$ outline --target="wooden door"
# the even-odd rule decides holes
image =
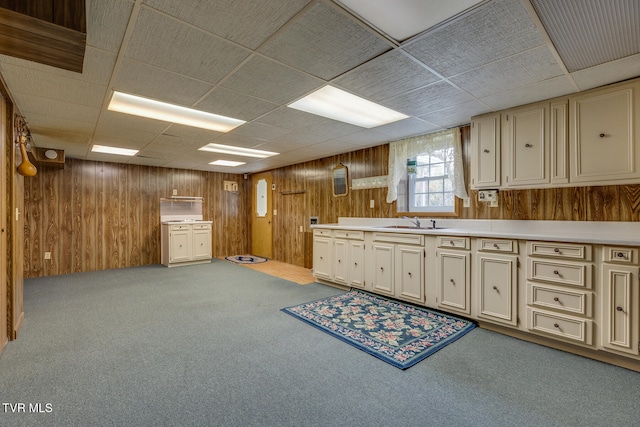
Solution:
[[[272,218],[273,212],[272,189],[272,178],[271,171],[252,175],[252,231],[251,254],[269,259],[273,258],[273,239]]]
[[[9,173],[14,174],[13,170],[6,170],[6,159],[8,155],[8,149],[9,143],[6,139],[6,132],[3,130],[14,125],[6,123],[6,117],[5,110],[6,106],[4,97],[0,97],[0,130],[0,165],[0,175],[2,178],[2,182],[0,186],[0,352],[3,349],[8,339],[7,326],[8,317],[7,306],[7,284],[8,282],[7,259],[8,254],[7,239],[9,235],[7,228],[7,210],[9,207],[7,204],[7,187],[6,183],[10,183],[14,180],[9,178]],[[9,151],[13,154],[13,149]]]

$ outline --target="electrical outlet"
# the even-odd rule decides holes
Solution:
[[[374,208],[375,206],[375,201],[376,200],[372,199],[370,201],[370,208]]]
[[[178,194],[178,190],[177,189],[173,189],[172,191],[172,195],[175,196],[179,195]]]
[[[44,259],[46,260],[50,260],[51,258],[51,252],[45,252],[44,255]]]
[[[304,226],[300,225],[299,227],[299,231],[302,232],[304,232]]]
[[[463,199],[463,207],[470,207],[470,197],[467,197]]]

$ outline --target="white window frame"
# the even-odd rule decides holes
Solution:
[[[408,212],[451,213],[455,212],[455,202],[453,176],[446,170],[454,171],[455,166],[452,154],[448,159],[444,159],[440,162],[433,162],[421,163],[418,159],[427,157],[432,160],[432,155],[439,151],[454,149],[453,147],[436,150],[432,153],[423,153],[415,157],[416,163],[416,173],[410,173],[407,180],[408,188],[407,194],[408,198],[407,204]],[[431,195],[441,195],[441,204],[430,204],[427,206],[420,206],[417,202],[416,196],[421,194],[424,195],[431,201]],[[420,170],[425,168],[430,170],[432,166],[442,164],[444,174],[435,176],[430,176],[427,171],[427,176],[419,177],[421,175]],[[442,188],[439,190],[431,191],[431,181],[442,180]],[[421,182],[426,182],[427,192],[416,193],[416,185]],[[451,204],[445,204],[447,199],[447,194],[451,195],[450,200]]]

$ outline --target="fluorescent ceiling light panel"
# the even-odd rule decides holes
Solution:
[[[139,150],[130,149],[115,147],[106,146],[98,145],[93,145],[91,152],[111,154],[129,156],[133,156],[137,154]]]
[[[287,106],[288,107],[366,128],[370,128],[390,123],[408,118],[408,116],[367,100],[332,86],[326,86]]]
[[[217,160],[213,162],[208,163],[212,165],[234,167],[245,164],[245,162],[241,162],[225,160]]]
[[[486,0],[458,0],[454,1],[428,0],[339,0],[339,2],[358,15],[369,23],[397,41],[402,41],[437,25]]]
[[[265,158],[280,154],[276,152],[265,151],[247,148],[216,144],[212,143],[200,148],[198,150],[213,152],[235,155],[248,157]]]
[[[175,123],[222,132],[227,132],[245,123],[245,121],[193,109],[120,92],[114,91],[108,107],[109,110]]]

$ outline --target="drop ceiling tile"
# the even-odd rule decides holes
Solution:
[[[571,1],[531,0],[531,3],[567,69],[571,72],[584,69],[639,53],[640,53],[640,4],[639,0],[591,1]]]
[[[304,128],[304,132],[311,133],[321,134],[327,139],[333,139],[356,133],[365,128],[338,121],[330,120],[330,121],[317,124]]]
[[[72,139],[88,141],[94,129],[94,122],[77,120],[71,117],[62,117],[46,114],[40,114],[32,113],[28,116],[24,116],[33,135],[39,134],[58,137],[62,139],[68,136]]]
[[[247,148],[254,148],[259,145],[265,142],[264,140],[257,139],[237,134],[231,133],[226,133],[217,138],[213,143],[219,144],[228,145]]]
[[[183,138],[195,140],[211,142],[225,133],[220,132],[178,124],[173,123],[162,132],[163,135]]]
[[[131,134],[112,136],[108,136],[104,134],[96,134],[92,139],[92,144],[114,147],[132,149],[139,150],[143,148],[148,142],[141,139],[133,138],[129,135]]]
[[[341,137],[334,139],[342,141],[346,143],[363,147],[375,146],[376,145],[381,145],[389,141],[389,137],[385,134],[378,131],[374,128],[362,130],[356,133],[351,134]]]
[[[119,138],[127,140],[139,140],[145,142],[149,142],[168,128],[169,123],[161,121],[115,112],[107,111],[103,111],[97,124],[96,129],[96,135],[114,138]]]
[[[112,0],[108,1],[100,0],[90,0],[86,2],[86,9],[87,45],[100,49],[115,53],[119,51],[133,8],[134,2],[126,0]]]
[[[567,76],[560,76],[543,81],[520,87],[494,95],[490,95],[481,99],[481,101],[497,110],[509,108],[573,93],[575,90],[570,80]]]
[[[258,51],[268,56],[318,77],[327,80],[331,79],[390,49],[391,45],[384,39],[359,23],[330,3],[318,2],[295,17],[292,21],[261,46]]]
[[[231,133],[242,136],[256,139],[266,141],[274,140],[290,132],[292,130],[276,126],[267,125],[256,122],[250,122],[240,126],[231,131]]]
[[[322,85],[323,81],[256,54],[220,84],[224,87],[275,103],[282,104],[291,102]]]
[[[126,57],[143,62],[196,79],[206,82],[216,83],[249,56],[249,51],[223,40],[219,37],[148,9],[144,7],[140,12],[132,35],[126,50]]]
[[[490,107],[474,100],[465,103],[459,104],[454,107],[447,108],[442,110],[436,111],[432,113],[420,116],[421,119],[437,125],[444,128],[470,123],[470,118],[476,115],[491,111]]]
[[[76,121],[87,122],[89,126],[93,126],[99,117],[100,109],[95,107],[89,107],[61,101],[55,99],[47,98],[25,94],[20,94],[16,99],[20,106],[21,113],[28,119],[33,116],[48,116],[62,118],[71,118]]]
[[[278,108],[278,104],[260,99],[232,90],[221,87],[216,87],[213,91],[196,104],[196,108],[202,110],[242,120],[249,121]]]
[[[470,95],[446,82],[438,82],[431,85],[385,100],[384,106],[412,116],[418,116],[465,102],[473,99]]]
[[[404,138],[433,132],[440,129],[439,127],[435,125],[416,118],[409,118],[404,120],[377,127],[376,130],[381,133],[387,135],[390,140],[396,140]]]
[[[410,58],[400,50],[393,50],[374,59],[335,79],[332,83],[356,94],[378,102],[400,94],[435,82],[441,79]]]
[[[478,98],[482,97],[553,78],[564,74],[562,69],[552,54],[546,46],[536,48],[470,71],[449,79],[454,83]]]
[[[215,4],[208,5],[199,0],[182,0],[178,2],[174,0],[146,0],[145,4],[198,27],[232,41],[253,49],[257,47],[309,3],[309,0],[279,0],[257,1],[217,0]]]
[[[281,107],[257,119],[256,122],[275,126],[279,126],[288,129],[301,129],[316,124],[328,121],[328,119],[312,114],[304,112],[287,107]]]
[[[472,11],[460,18],[419,38],[406,46],[405,50],[445,77],[453,76],[492,62],[543,44],[545,43],[528,13],[520,1],[506,0],[494,0]]]
[[[581,91],[612,83],[640,76],[640,54],[630,56],[575,72],[571,75]]]
[[[41,72],[33,69],[2,63],[0,69],[1,73],[12,93],[18,96],[21,94],[57,99],[61,101],[91,107],[101,107],[106,93],[107,87],[64,76],[55,74]]]
[[[197,80],[150,65],[124,58],[113,80],[113,89],[119,91],[188,107],[192,106],[210,90],[213,86],[209,83]]]
[[[162,167],[167,164],[168,160],[164,159],[160,159],[151,157],[146,157],[138,155],[132,157],[125,163],[145,166],[156,167]]]

